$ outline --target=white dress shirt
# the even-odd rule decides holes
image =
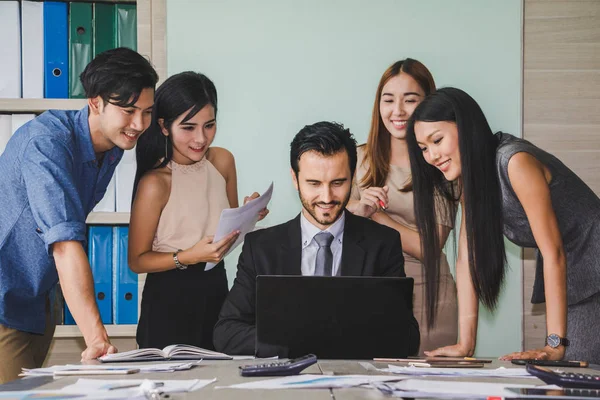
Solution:
[[[337,277],[341,262],[343,237],[345,220],[345,212],[343,212],[337,221],[324,231],[315,226],[306,218],[302,212],[300,218],[302,244],[301,271],[303,276],[313,276],[315,272],[317,252],[319,248],[318,244],[314,239],[315,235],[321,232],[328,232],[332,234],[334,238],[330,246],[333,256],[332,274]]]

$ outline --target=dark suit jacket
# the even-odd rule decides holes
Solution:
[[[232,288],[221,310],[213,335],[215,348],[219,351],[233,355],[255,355],[255,319],[256,275],[301,275],[301,258],[302,252],[300,215],[286,223],[247,234],[239,260],[237,275]],[[392,229],[346,211],[340,268],[342,276],[378,276],[405,277],[404,262],[399,233]],[[420,340],[418,324],[414,317],[409,327],[410,345],[413,354],[417,353]],[[276,354],[262,354],[259,356],[270,356]]]

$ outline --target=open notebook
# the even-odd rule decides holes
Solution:
[[[150,361],[173,360],[198,360],[202,359],[213,360],[230,360],[233,358],[225,354],[189,345],[176,344],[168,346],[163,349],[151,348],[138,349],[125,352],[106,355],[98,358],[102,362],[119,362]]]

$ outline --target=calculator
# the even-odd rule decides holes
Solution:
[[[562,387],[573,388],[600,389],[600,375],[595,375],[572,372],[555,372],[547,368],[527,363],[526,368],[529,373],[549,384],[554,384]]]
[[[279,361],[270,363],[253,365],[247,365],[239,367],[241,375],[250,377],[253,376],[283,376],[296,375],[309,366],[315,364],[317,361],[317,357],[313,354],[309,354],[301,357],[284,361]]]

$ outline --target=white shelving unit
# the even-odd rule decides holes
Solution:
[[[25,112],[32,113],[41,113],[47,110],[53,109],[64,110],[78,110],[84,107],[87,103],[87,99],[27,99],[20,98],[16,99],[0,99],[0,112],[5,113],[21,113]]]
[[[129,224],[130,216],[130,212],[93,212],[88,215],[88,217],[85,223],[90,224],[103,225],[101,224],[110,225]]]
[[[135,337],[136,333],[137,325],[135,324],[128,324],[126,325],[105,325],[108,334],[110,338],[117,337]],[[57,325],[54,336],[56,338],[70,338],[83,337],[81,332],[77,325]]]

